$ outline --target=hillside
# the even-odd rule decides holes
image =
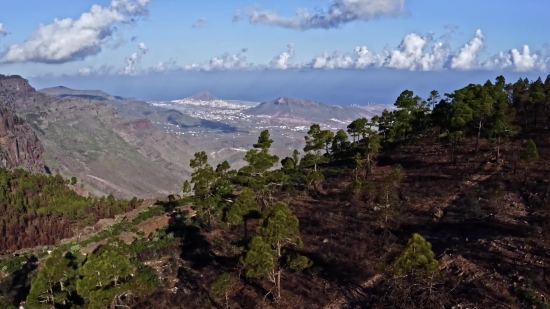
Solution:
[[[165,199],[143,204],[109,220],[101,220],[92,226],[76,226],[68,238],[57,241],[57,246],[19,250],[20,255],[0,257],[0,305],[15,305],[24,298],[29,305],[42,302],[62,306],[146,308],[384,308],[411,309],[462,308],[549,308],[550,292],[546,269],[550,262],[549,223],[550,132],[547,109],[550,99],[550,82],[521,80],[508,85],[501,76],[482,85],[470,84],[449,94],[431,109],[411,91],[404,90],[396,100],[395,109],[367,121],[361,117],[348,124],[348,131],[333,132],[312,123],[306,137],[306,147],[285,158],[275,156],[270,131],[262,130],[252,148],[245,149],[245,164],[237,169],[210,161],[218,153],[196,152],[191,161],[194,176],[183,184],[183,197],[172,195]],[[75,208],[75,203],[53,202],[50,197],[76,196],[59,188],[64,180],[58,176],[43,177],[0,171],[5,195],[0,194],[0,203],[10,200],[17,207],[7,208],[9,226],[21,226],[56,210],[69,219],[84,215],[87,203]],[[29,242],[38,241],[32,228],[16,235]],[[136,130],[150,125],[145,120],[125,125]],[[110,197],[96,202],[129,205]],[[107,270],[113,275],[101,276],[101,288],[96,279]],[[54,293],[65,298],[47,298]],[[55,188],[42,188],[56,182]]]
[[[58,172],[68,178],[75,176],[84,183],[88,190],[95,194],[112,194],[116,196],[130,198],[134,196],[147,197],[165,195],[179,189],[183,180],[189,175],[189,160],[193,150],[182,140],[172,135],[166,134],[153,126],[150,120],[141,118],[133,120],[121,118],[114,110],[103,101],[75,98],[57,98],[34,90],[24,78],[16,77],[0,79],[0,92],[3,96],[3,104],[13,106],[21,117],[33,128],[44,147],[44,160],[51,172]]]
[[[309,123],[334,119],[341,121],[349,121],[363,117],[372,117],[375,113],[370,113],[366,110],[358,107],[331,105],[315,102],[311,100],[297,99],[285,97],[281,97],[272,101],[262,103],[252,108],[245,110],[245,114],[259,116],[265,115],[275,119],[289,119],[304,120]]]
[[[119,96],[117,97],[106,93],[100,90],[77,90],[69,88],[62,86],[55,87],[45,88],[38,90],[38,91],[46,94],[63,98],[64,97],[80,98],[82,99],[97,100],[101,101],[110,100],[123,99]]]
[[[62,86],[40,89],[39,92],[52,96],[62,98],[68,98],[94,100],[101,101],[116,111],[123,118],[135,119],[148,118],[155,124],[169,124],[186,127],[195,127],[200,125],[201,120],[197,119],[174,110],[167,110],[150,105],[146,102],[135,99],[111,95],[100,90],[78,90],[72,89]]]
[[[74,175],[100,192],[126,198],[134,196],[147,197],[167,194],[178,189],[179,185],[188,174],[188,162],[190,155],[183,141],[172,135],[166,134],[154,127],[149,119],[126,120],[120,117],[109,107],[99,101],[92,101],[77,99],[64,99],[50,103],[44,107],[20,112],[35,128],[45,147],[45,155],[46,163],[51,169],[69,177]]]

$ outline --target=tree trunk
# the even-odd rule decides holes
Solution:
[[[280,299],[281,297],[281,270],[279,269],[277,273],[277,298]]]
[[[479,143],[481,131],[482,125],[482,121],[480,120],[478,127],[478,131],[476,141],[476,148],[475,153],[478,153],[479,149]]]
[[[249,240],[248,239],[247,234],[247,219],[245,218],[243,218],[244,232],[245,241]]]
[[[276,264],[277,270],[276,286],[277,288],[277,298],[280,299],[281,297],[281,271],[282,271],[279,264],[279,260],[281,256],[281,245],[279,241],[277,241],[277,266]]]
[[[500,155],[500,133],[497,138],[497,143],[496,156],[496,160],[497,164],[499,163]]]
[[[367,167],[368,167],[367,169],[365,178],[369,178],[368,177],[371,171],[371,168],[370,153],[367,153]]]

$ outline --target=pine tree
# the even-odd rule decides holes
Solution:
[[[358,142],[359,137],[367,125],[367,119],[365,118],[360,118],[351,122],[347,127],[347,132],[352,135],[353,139],[353,140],[354,145],[357,140]]]
[[[302,166],[313,166],[315,171],[317,171],[317,166],[322,163],[328,162],[329,158],[329,154],[328,145],[332,142],[334,138],[334,134],[329,130],[321,130],[319,124],[312,124],[308,132],[307,133],[308,135],[304,137],[306,144],[304,148],[305,155],[302,161]],[[324,157],[321,153],[321,150],[325,148],[326,153]]]
[[[261,132],[257,143],[253,145],[253,147],[258,149],[265,150],[269,149],[271,146],[273,142],[273,141],[270,137],[269,131],[267,130],[265,130]]]
[[[296,149],[295,148],[292,155],[292,159],[294,163],[295,168],[297,168],[299,166],[300,156],[300,152]]]
[[[439,265],[431,248],[431,244],[420,235],[415,233],[408,241],[407,245],[391,265],[390,272],[385,273],[385,278],[380,284],[382,289],[388,291],[382,301],[384,307],[393,308],[447,308],[450,301],[446,287],[444,284],[446,279],[439,273]]]
[[[215,281],[212,285],[212,291],[213,295],[217,298],[224,298],[226,305],[227,308],[229,308],[229,292],[233,283],[233,281],[230,274],[226,273],[222,273]]]
[[[248,164],[240,169],[234,178],[234,182],[251,189],[255,192],[255,196],[258,201],[262,203],[262,207],[264,207],[272,202],[271,195],[272,190],[283,185],[286,177],[284,172],[280,171],[271,171],[279,160],[278,156],[269,154],[269,149],[273,141],[270,139],[268,130],[264,130],[258,139],[258,143],[254,144],[255,149],[252,149],[246,152],[244,159]]]
[[[530,163],[533,162],[538,161],[539,157],[536,145],[532,139],[529,139],[527,143],[526,144],[523,154],[523,158],[526,162]]]
[[[435,106],[439,101],[441,97],[440,96],[439,92],[436,90],[432,90],[430,93],[430,95],[427,100],[428,106],[429,106],[431,110],[433,110]]]
[[[208,163],[208,158],[205,151],[194,153],[194,158],[190,162],[190,167],[194,169],[192,175],[191,182],[193,185],[193,190],[195,195],[199,197],[206,197],[212,194],[212,186],[216,178],[216,174],[212,167]]]
[[[234,171],[230,171],[231,167],[227,161],[225,161],[217,165],[215,172],[216,172],[216,179],[213,185],[213,191],[215,195],[222,197],[226,197],[233,193],[234,188],[231,182],[232,176],[233,178]]]
[[[473,118],[472,109],[465,103],[471,94],[467,89],[456,90],[453,94],[448,94],[449,99],[451,99],[450,108],[450,121],[445,133],[440,136],[449,142],[451,151],[451,162],[456,163],[455,153],[459,146],[461,140],[465,135],[465,131],[468,125]]]
[[[192,191],[191,185],[189,181],[187,180],[185,180],[182,186],[183,197],[186,197],[190,195]]]
[[[27,306],[30,308],[44,309],[55,308],[68,305],[70,295],[75,292],[77,276],[77,266],[74,258],[69,254],[64,256],[61,250],[58,249],[53,251],[45,262],[43,267],[39,270],[36,276],[32,281],[31,288],[26,300]]]
[[[493,85],[490,81],[486,81],[488,82],[482,87],[473,87],[472,92],[473,90],[475,98],[471,100],[469,105],[472,110],[473,120],[476,124],[477,130],[476,141],[476,145],[475,152],[478,153],[479,149],[479,144],[483,128],[485,123],[492,113],[494,105],[494,99],[490,96],[493,89]]]
[[[208,158],[205,151],[194,153],[194,158],[190,162],[190,166],[194,169],[191,177],[191,182],[193,185],[194,194],[196,198],[195,205],[197,212],[197,217],[203,221],[207,226],[211,227],[220,210],[218,203],[220,200],[220,196],[215,194],[215,184],[217,179],[217,175],[213,168],[208,163]]]
[[[374,161],[378,152],[381,147],[380,140],[380,136],[374,132],[371,128],[365,128],[362,133],[363,137],[359,144],[359,149],[365,158],[364,167],[367,168],[367,172],[370,173],[374,165]]]
[[[245,274],[249,277],[260,277],[267,276],[270,281],[274,283],[277,290],[277,298],[281,298],[281,276],[283,269],[281,265],[281,259],[283,255],[283,246],[287,244],[300,245],[301,241],[299,237],[299,223],[297,218],[291,212],[288,206],[284,202],[279,202],[264,211],[264,217],[258,230],[257,234],[250,243],[241,260],[247,270]],[[292,256],[290,264],[298,271],[310,265],[305,257],[296,256]]]
[[[402,177],[401,171],[401,167],[402,166],[398,165],[393,168],[391,172],[384,177],[381,182],[377,195],[377,199],[381,215],[382,226],[387,229],[391,218],[395,218],[397,213],[401,210],[401,201],[399,197],[399,192],[397,188],[397,184]]]
[[[106,245],[102,246],[95,252],[88,256],[86,261],[79,271],[81,278],[77,284],[77,291],[80,296],[83,297],[88,304],[88,308],[104,308],[109,306],[113,301],[116,295],[122,292],[122,284],[128,281],[133,270],[127,257],[125,251],[128,250],[121,241],[111,241]]]
[[[492,90],[491,95],[493,99],[493,111],[488,124],[491,133],[496,140],[496,161],[500,163],[501,157],[501,147],[503,140],[506,140],[519,132],[520,127],[514,124],[515,118],[515,110],[510,105],[508,101],[508,95],[506,91],[506,86],[504,76],[498,76]]]
[[[393,264],[393,268],[398,275],[403,275],[410,272],[425,275],[438,271],[439,264],[431,248],[431,244],[422,237],[421,235],[414,233],[408,241],[407,246],[403,252],[396,259]]]
[[[226,222],[232,225],[243,223],[244,233],[245,240],[247,237],[247,223],[248,219],[252,216],[254,212],[259,210],[259,206],[254,197],[254,192],[248,188],[244,188],[240,194],[236,199],[234,203],[229,206],[226,212],[225,217]]]
[[[348,136],[346,132],[342,129],[339,129],[334,137],[332,144],[332,153],[336,153],[344,151],[346,149],[348,140]]]

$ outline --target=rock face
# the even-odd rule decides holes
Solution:
[[[18,110],[29,107],[25,104],[19,105],[24,102],[30,103],[28,99],[36,95],[36,90],[29,84],[27,80],[17,75],[13,75],[7,76],[0,74],[0,105],[5,105],[10,106]]]
[[[43,172],[45,167],[42,155],[45,148],[35,134],[32,128],[29,124],[25,123],[23,119],[16,115],[12,108],[8,106],[0,106],[0,166],[10,169],[20,166],[24,166],[34,172]]]
[[[0,74],[0,166],[10,169],[15,167],[24,166],[30,170],[36,172],[43,172],[45,167],[42,155],[45,148],[35,134],[31,126],[15,113],[15,109],[19,110],[27,107],[25,103],[29,104],[35,101],[36,92],[34,88],[30,86],[27,80],[17,75],[6,76]]]

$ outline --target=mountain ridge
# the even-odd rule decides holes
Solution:
[[[335,119],[342,121],[348,121],[364,117],[371,117],[375,114],[360,107],[352,106],[332,105],[314,101],[310,99],[301,99],[282,96],[274,100],[263,102],[256,106],[244,111],[245,114],[259,116],[269,116],[276,119],[287,118],[301,119],[311,121],[325,121]]]
[[[204,91],[203,91],[187,97],[183,99],[199,101],[209,101],[220,100],[208,92]]]
[[[69,88],[65,86],[57,86],[53,87],[43,88],[39,90],[39,92],[59,97],[75,97],[85,99],[104,101],[105,100],[117,100],[116,96],[107,93],[101,90],[81,90]]]

